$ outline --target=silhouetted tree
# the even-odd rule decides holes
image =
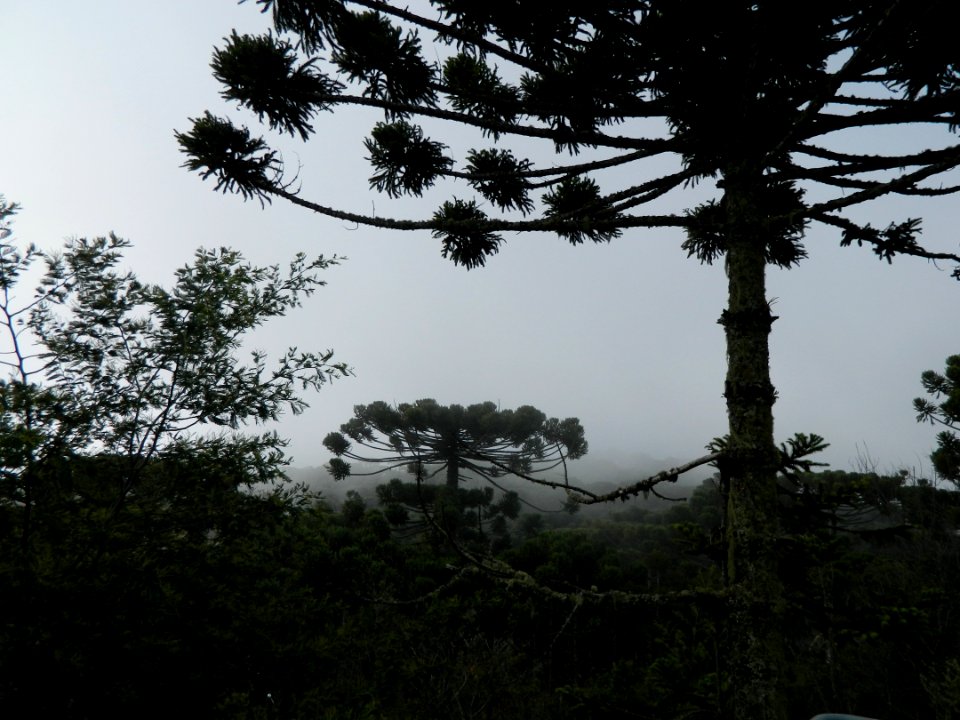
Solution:
[[[801,241],[810,222],[838,230],[841,245],[867,245],[883,261],[900,254],[959,262],[958,254],[928,251],[918,243],[919,219],[892,219],[880,228],[857,219],[850,209],[887,196],[944,196],[959,190],[943,178],[960,163],[960,147],[954,138],[960,104],[960,52],[951,32],[960,22],[960,6],[950,0],[848,0],[824,2],[669,0],[481,4],[441,0],[413,7],[379,0],[259,0],[272,13],[277,34],[229,36],[211,63],[226,100],[236,101],[274,130],[310,140],[317,114],[351,105],[378,108],[385,113],[366,141],[373,188],[390,196],[417,195],[443,181],[463,181],[481,201],[454,196],[429,217],[408,220],[358,213],[308,200],[265,139],[208,112],[177,136],[190,168],[215,181],[216,189],[267,202],[279,197],[326,216],[376,227],[433,232],[444,256],[470,269],[482,265],[501,248],[503,233],[552,232],[572,244],[609,241],[631,228],[683,227],[687,254],[709,264],[723,257],[729,284],[728,304],[720,319],[726,333],[728,371],[724,389],[730,423],[722,470],[729,481],[728,539],[732,622],[741,628],[729,659],[734,672],[732,711],[737,717],[784,718],[779,686],[781,589],[771,548],[777,533],[776,477],[779,457],[774,440],[768,338],[774,319],[765,292],[766,265],[790,268],[807,256]],[[458,158],[416,124],[423,117],[435,127],[471,128],[490,141]],[[657,208],[696,182],[715,189],[714,198],[687,211],[657,215]],[[541,166],[526,158],[525,148],[536,142],[583,158]],[[864,132],[893,126],[904,128],[914,150],[892,151],[883,134]],[[602,187],[604,171],[615,167],[631,173],[624,187]],[[421,32],[434,36],[436,48],[424,53]],[[843,144],[855,132],[865,142],[853,151]]]
[[[494,403],[443,406],[429,398],[393,407],[382,401],[355,407],[354,417],[324,439],[324,446],[336,455],[327,466],[337,481],[356,473],[348,460],[377,464],[375,468],[358,474],[378,474],[404,467],[416,476],[416,482],[404,484],[397,479],[377,490],[385,505],[418,507],[446,533],[457,535],[465,529],[475,528],[482,534],[484,520],[503,522],[516,517],[521,507],[516,492],[503,489],[497,480],[509,474],[537,481],[540,474],[561,468],[566,478],[566,460],[579,458],[588,451],[583,429],[577,418],[553,419],[530,405],[513,410],[502,410]],[[473,478],[504,491],[496,502],[492,486],[466,489],[461,485]],[[542,479],[543,484],[565,486],[565,480]],[[441,488],[429,483],[436,475],[445,478]]]
[[[949,429],[940,432],[937,437],[937,447],[931,455],[933,466],[938,475],[960,487],[960,436],[956,433],[960,433],[960,355],[954,355],[947,358],[944,375],[931,370],[925,371],[922,375],[922,383],[926,392],[938,402],[916,397],[914,404],[918,422],[928,421],[932,424],[939,424]]]
[[[108,713],[153,718],[194,713],[217,718],[216,706],[234,700],[254,715],[266,705],[268,691],[280,695],[284,680],[264,669],[297,664],[290,649],[301,644],[299,618],[318,607],[310,597],[301,604],[293,564],[316,562],[320,544],[291,526],[308,498],[283,483],[285,441],[274,433],[244,434],[241,429],[306,407],[298,391],[317,388],[348,371],[329,353],[287,352],[270,365],[259,351],[247,362],[238,355],[249,331],[273,317],[283,316],[323,283],[318,274],[335,261],[298,256],[287,269],[251,266],[235,250],[199,250],[191,262],[178,270],[172,288],[144,284],[118,266],[129,243],[114,236],[69,241],[59,255],[12,242],[7,221],[16,208],[0,199],[0,550],[0,596],[5,620],[0,626],[0,703],[11,716],[90,718]],[[290,612],[277,608],[276,593],[286,598]]]

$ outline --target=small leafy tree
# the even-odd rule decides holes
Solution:
[[[948,428],[937,434],[937,448],[930,454],[934,469],[938,475],[960,487],[960,416],[960,355],[954,355],[947,358],[945,372],[941,374],[931,370],[924,371],[921,378],[924,389],[933,399],[915,398],[914,403],[918,422],[928,422]]]
[[[69,241],[59,254],[14,244],[9,221],[17,207],[0,199],[0,509],[0,596],[5,620],[0,626],[0,703],[11,716],[95,718],[106,712],[148,718],[198,714],[215,717],[281,712],[292,715],[289,672],[263,672],[301,662],[306,628],[322,623],[328,606],[300,581],[303,569],[323,561],[324,541],[306,523],[306,494],[282,482],[285,442],[274,432],[246,434],[242,429],[306,407],[300,391],[316,389],[348,372],[331,354],[289,350],[272,363],[259,351],[245,361],[239,352],[250,331],[272,318],[282,316],[324,284],[319,273],[339,260],[297,256],[287,269],[252,266],[232,249],[203,250],[176,272],[172,288],[145,284],[119,266],[128,243],[115,236]]]
[[[280,317],[324,284],[317,274],[339,260],[297,256],[287,269],[249,266],[235,250],[198,250],[192,263],[177,270],[172,289],[140,283],[133,273],[117,269],[128,242],[113,236],[68,241],[63,253],[50,255],[31,245],[22,251],[5,236],[0,241],[0,325],[5,331],[2,365],[10,371],[0,382],[0,504],[19,528],[24,561],[30,564],[32,530],[39,499],[55,492],[54,471],[83,457],[98,457],[110,463],[112,487],[99,491],[108,516],[113,518],[137,489],[149,468],[186,452],[238,455],[246,466],[239,480],[247,485],[274,480],[282,474],[284,441],[274,432],[248,437],[235,433],[242,425],[276,420],[285,409],[298,414],[307,404],[298,394],[349,372],[342,363],[332,363],[332,352],[302,352],[292,347],[269,369],[264,352],[254,351],[248,363],[237,356],[246,334],[272,317]],[[38,260],[47,266],[34,292],[17,305],[18,283]],[[0,203],[5,222],[17,207]]]
[[[493,521],[502,528],[505,519],[515,519],[521,507],[516,493],[500,487],[498,479],[509,474],[556,486],[566,485],[566,461],[583,457],[588,448],[583,429],[577,418],[553,419],[531,406],[502,410],[494,402],[444,406],[429,398],[393,407],[382,401],[355,407],[353,418],[323,439],[325,447],[336,455],[327,466],[337,481],[353,474],[378,474],[404,468],[415,474],[416,482],[405,484],[397,479],[377,490],[382,501],[396,513],[405,506],[420,508],[427,520],[451,536],[474,530],[482,536],[484,521]],[[474,478],[493,487],[464,489],[461,484]],[[375,464],[374,469],[356,471],[350,461]],[[542,478],[544,472],[563,470],[563,480]],[[493,486],[505,491],[499,500],[494,502]],[[445,479],[441,487],[428,482],[437,475]]]

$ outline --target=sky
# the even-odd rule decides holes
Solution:
[[[4,68],[0,113],[0,194],[23,205],[14,225],[16,240],[54,250],[67,238],[117,233],[133,242],[125,263],[148,282],[167,283],[198,247],[231,246],[257,264],[285,264],[297,252],[349,258],[323,275],[329,284],[292,313],[257,332],[251,344],[264,350],[332,348],[356,373],[307,398],[311,407],[299,417],[286,416],[276,429],[288,439],[294,466],[318,466],[330,459],[320,441],[352,416],[352,406],[382,400],[396,404],[430,396],[442,403],[498,402],[504,408],[532,404],[551,416],[581,418],[593,457],[646,473],[654,460],[682,461],[701,456],[705,443],[727,431],[722,390],[726,352],[718,319],[727,294],[722,264],[710,267],[686,258],[679,230],[631,230],[609,244],[572,247],[554,236],[511,237],[485,268],[468,272],[441,258],[439,243],[426,232],[401,234],[353,226],[280,203],[267,206],[220,194],[185,169],[173,134],[206,110],[235,118],[260,133],[256,120],[223,103],[209,67],[212,50],[230,31],[263,32],[270,24],[252,2],[177,0],[159,2],[39,0],[0,3],[0,67]],[[927,261],[904,257],[887,266],[865,249],[839,247],[837,234],[814,229],[805,240],[811,258],[792,271],[770,269],[769,290],[778,317],[771,338],[771,370],[779,395],[775,409],[778,442],[798,432],[818,432],[832,445],[820,458],[840,470],[906,468],[926,475],[937,429],[916,423],[911,400],[922,394],[919,375],[960,351],[960,283]],[[463,185],[417,200],[392,201],[369,190],[363,138],[378,117],[372,112],[346,109],[316,119],[317,134],[308,144],[284,143],[286,165],[299,169],[305,198],[346,210],[400,217],[425,217],[449,194],[472,196]],[[927,249],[957,252],[960,197],[913,201],[887,200],[857,209],[857,218],[880,225],[922,216]],[[666,198],[666,212],[679,212],[710,196],[709,186]],[[916,135],[892,132],[879,139],[889,148],[915,141]]]

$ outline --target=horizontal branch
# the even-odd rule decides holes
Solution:
[[[828,105],[833,104],[862,107],[887,108],[911,105],[913,101],[894,97],[882,99],[866,97],[843,95],[836,95],[829,101]]]
[[[496,463],[502,470],[522,479],[542,486],[566,491],[571,499],[582,505],[589,505],[619,500],[623,501],[641,494],[652,491],[655,486],[663,482],[676,482],[678,476],[695,468],[718,460],[723,454],[719,452],[714,452],[679,466],[662,471],[630,485],[621,487],[608,493],[598,494],[576,485],[571,484],[567,481],[560,482],[537,478]]]
[[[890,83],[903,79],[893,75],[883,72],[869,71],[856,77],[848,79],[847,82],[858,83],[864,84],[869,83],[879,85],[886,87]]]
[[[456,228],[456,223],[433,220],[414,220],[383,218],[347,212],[308,201],[275,185],[266,185],[261,188],[265,193],[286,199],[292,203],[326,216],[352,223],[384,229],[411,231],[417,230],[448,231]],[[527,221],[487,220],[482,223],[470,223],[469,230],[492,232],[504,231],[525,232],[559,232],[579,229],[579,225],[575,220],[565,219],[541,219]],[[677,215],[664,215],[660,216],[623,216],[606,223],[597,222],[594,227],[600,229],[613,228],[648,227],[686,227],[691,223],[688,217]]]
[[[528,573],[517,569],[505,562],[489,555],[480,555],[465,548],[439,526],[434,525],[450,542],[459,555],[469,564],[460,569],[450,565],[449,570],[459,570],[453,579],[440,587],[444,589],[470,571],[501,583],[509,590],[518,590],[535,593],[541,596],[573,605],[573,612],[585,602],[599,603],[610,602],[620,605],[626,604],[652,606],[661,606],[678,602],[691,602],[702,603],[726,602],[727,590],[684,590],[653,593],[640,593],[616,590],[602,591],[593,587],[588,590],[574,586],[571,591],[559,590],[541,583]]]
[[[355,596],[360,600],[374,604],[393,606],[408,606],[426,603],[453,587],[468,576],[478,576],[501,582],[508,589],[523,590],[567,604],[572,604],[575,610],[585,602],[600,603],[609,601],[621,605],[625,604],[651,606],[662,606],[679,602],[690,603],[723,602],[727,591],[691,590],[669,591],[654,593],[636,593],[616,590],[610,591],[589,590],[577,588],[572,591],[557,590],[538,582],[528,573],[518,570],[499,560],[479,557],[457,545],[456,548],[468,563],[459,567],[448,565],[448,569],[454,573],[450,579],[424,594],[409,599],[399,599],[387,596]]]
[[[365,477],[371,477],[400,468],[408,467],[412,463],[418,462],[414,457],[401,461],[397,461],[383,467],[373,470],[361,472],[354,472],[351,467],[350,476]],[[372,464],[377,461],[369,458],[365,458],[347,453],[343,455],[351,460],[368,464]]]
[[[407,9],[398,7],[394,4],[380,0],[347,0],[348,2],[375,10],[401,19],[423,28],[432,30],[440,36],[452,39],[472,46],[482,51],[495,55],[516,65],[537,72],[546,72],[548,68],[518,53],[512,51],[477,35],[461,31],[451,25],[429,19],[411,12]]]
[[[654,138],[632,138],[621,136],[612,136],[597,132],[579,132],[572,130],[553,130],[549,128],[520,125],[513,123],[484,120],[476,116],[429,106],[395,102],[383,99],[352,95],[330,94],[318,98],[325,103],[349,104],[372,107],[401,115],[418,115],[451,121],[479,128],[488,132],[517,135],[549,140],[557,144],[648,150],[653,149],[660,153],[674,151],[677,146],[676,142],[668,139]]]
[[[601,495],[590,494],[586,499],[574,498],[581,504],[587,505],[619,500],[624,502],[628,499],[644,493],[653,491],[655,486],[664,482],[676,482],[679,476],[697,467],[717,461],[721,458],[722,453],[714,452],[673,468],[663,471],[632,484]]]
[[[540,177],[559,178],[620,166],[634,161],[656,156],[665,152],[672,152],[660,148],[635,151],[604,160],[600,160],[576,164],[556,166],[549,168],[524,170],[513,172],[502,172],[472,173],[460,171],[442,171],[442,175],[459,179],[474,180],[505,178],[536,178]],[[532,184],[531,188],[541,186]]]
[[[797,217],[814,217],[835,210],[855,205],[909,188],[918,182],[927,178],[953,169],[960,165],[960,158],[951,158],[948,160],[932,164],[884,183],[876,187],[858,192],[851,195],[811,206],[802,212],[797,213]]]
[[[957,124],[956,107],[960,99],[960,92],[948,92],[940,95],[916,99],[908,103],[847,115],[820,113],[816,116],[816,120],[808,125],[809,132],[801,135],[801,140],[824,135],[846,129],[884,125],[925,123],[938,124]]]
[[[804,174],[792,175],[793,178],[812,180],[825,185],[847,189],[854,189],[867,190],[875,188],[883,184],[883,181],[873,181],[857,180],[850,178],[840,178],[824,176],[817,176],[811,177]],[[960,192],[960,186],[947,186],[937,188],[913,187],[892,191],[892,194],[908,196],[942,196]]]
[[[835,174],[854,174],[920,165],[927,165],[952,158],[960,163],[960,145],[953,145],[937,150],[926,150],[916,153],[901,155],[886,155],[858,154],[839,152],[811,145],[799,145],[794,152],[829,161],[838,164],[832,167],[810,168],[794,167],[799,171],[814,173],[836,170]]]
[[[811,219],[833,227],[837,227],[854,235],[857,240],[876,245],[880,244],[863,235],[863,228],[851,220],[824,212],[808,215]],[[960,265],[960,255],[952,253],[931,252],[919,246],[913,247],[899,247],[894,250],[898,254],[903,254],[935,261],[937,260],[950,261]]]

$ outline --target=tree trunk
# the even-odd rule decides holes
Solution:
[[[460,463],[455,444],[451,444],[452,449],[447,461],[445,488],[438,494],[440,517],[443,528],[452,538],[456,538],[460,533],[462,521],[462,509],[460,501],[459,474]]]
[[[459,487],[459,457],[455,453],[447,460],[446,477],[446,487],[449,492],[455,495],[457,490]]]
[[[765,248],[768,243],[760,210],[753,205],[750,185],[728,180],[725,194],[727,251],[728,305],[719,322],[725,327],[728,361],[725,391],[729,424],[729,438],[723,469],[729,481],[727,529],[730,606],[727,627],[731,717],[741,720],[784,720],[787,716],[782,690],[783,652],[782,632],[783,592],[777,570],[776,543],[778,533],[776,479],[780,457],[774,441],[772,408],[776,394],[769,375],[769,334],[774,320],[765,295]]]

